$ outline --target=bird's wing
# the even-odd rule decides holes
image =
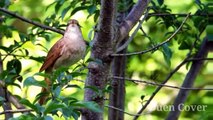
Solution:
[[[54,64],[56,60],[60,57],[62,53],[61,52],[64,45],[64,43],[62,41],[63,38],[61,39],[55,43],[48,53],[46,58],[41,68],[40,67],[40,72],[42,72],[42,71],[47,69],[53,67]]]

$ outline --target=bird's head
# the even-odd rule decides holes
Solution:
[[[80,26],[77,20],[73,19],[71,19],[70,21],[69,19],[68,26],[76,27],[75,26],[81,27]]]

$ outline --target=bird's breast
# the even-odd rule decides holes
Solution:
[[[61,52],[61,56],[57,59],[54,65],[54,69],[58,68],[59,67],[64,66],[68,67],[74,64],[84,57],[86,49],[86,46],[83,40],[78,40],[80,41],[64,41],[66,42],[63,47]]]

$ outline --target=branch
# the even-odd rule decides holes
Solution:
[[[11,50],[7,53],[9,54],[6,54],[2,60],[3,61],[11,54],[17,49],[23,46],[27,41],[25,41],[23,42],[19,45],[15,47]]]
[[[131,11],[126,18],[126,20],[122,22],[119,28],[120,28],[119,31],[120,32],[119,35],[118,41],[115,41],[119,43],[120,42],[127,36],[128,36],[128,35],[131,30],[136,24],[139,20],[141,16],[142,16],[148,5],[150,1],[151,0],[138,0],[138,2],[136,3]]]
[[[8,10],[4,8],[0,8],[0,11],[7,14],[13,16],[11,17],[17,18],[23,21],[33,25],[37,26],[46,30],[50,30],[58,33],[63,35],[64,33],[64,31],[54,28],[53,28],[49,26],[44,25],[40,23],[33,21],[21,16],[16,14],[16,13],[9,11]]]
[[[6,87],[4,85],[0,85],[0,96],[6,100],[8,95]],[[12,109],[11,104],[7,101],[3,103],[2,107],[4,111],[7,110],[11,110]],[[1,52],[0,54],[0,75],[3,71],[3,62],[1,58]],[[5,119],[8,119],[13,117],[13,114],[9,113],[7,114],[5,114]],[[0,35],[0,41],[1,39],[1,33]],[[0,82],[2,82],[1,79]],[[0,44],[1,46],[1,42]]]
[[[173,75],[175,73],[186,63],[190,61],[205,60],[212,60],[212,58],[195,58],[197,57],[193,58],[190,58],[191,53],[192,55],[192,50],[195,45],[197,40],[193,43],[193,44],[191,49],[188,54],[186,58],[177,66],[176,67],[173,71],[172,70],[166,78],[161,84],[165,84]],[[149,99],[149,101],[148,99],[146,103],[138,112],[138,114],[141,114],[146,108],[155,96],[160,90],[162,87],[163,86],[158,86],[158,88],[154,91]],[[140,116],[135,116],[134,120],[135,120]]]
[[[181,29],[188,18],[189,18],[190,14],[190,12],[185,18],[177,30],[165,41],[149,49],[142,51],[130,53],[122,54],[111,54],[111,56],[129,56],[133,55],[144,54],[152,51],[157,49],[168,42],[172,40],[173,36],[174,38],[175,36]]]
[[[12,95],[10,91],[7,90],[6,93],[7,91],[7,96],[4,97],[8,97],[9,102],[11,102],[16,108],[20,109],[21,108],[22,109],[26,107],[22,105],[16,97]],[[0,87],[3,87],[1,88],[5,87],[5,83],[1,80],[0,81]]]
[[[184,17],[188,15],[188,13],[150,13],[147,15],[152,17],[153,16],[169,16],[173,15],[181,17]],[[189,16],[201,16],[212,17],[213,15],[212,13],[208,13],[204,14],[200,13],[202,14],[192,14]]]
[[[186,61],[199,61],[210,60],[208,61],[213,60],[213,58],[191,58]]]
[[[30,112],[34,110],[30,109],[18,109],[16,110],[6,110],[2,112],[0,112],[0,115],[8,113],[15,113],[26,112]]]
[[[182,87],[192,87],[195,80],[204,63],[205,62],[200,60],[198,61],[195,59],[197,61],[193,61],[191,66],[182,84]],[[179,105],[185,102],[188,96],[189,92],[189,90],[180,90],[173,104],[174,107],[174,111],[170,111],[166,119],[167,120],[177,120],[179,116],[181,111],[180,112],[180,108]],[[200,47],[194,58],[204,58],[206,57],[209,51],[208,52],[208,47],[209,43],[207,38],[204,38]]]
[[[104,106],[118,111],[119,111],[131,116],[141,116],[143,114],[133,114],[125,111],[116,107],[108,105],[106,105]],[[145,113],[148,114],[150,113]],[[144,113],[143,115],[145,115]]]
[[[175,73],[186,63],[189,57],[188,57],[184,59],[174,70],[169,73],[169,74],[166,78],[161,84],[165,84],[174,74]],[[147,101],[143,107],[139,110],[137,114],[141,114],[149,104],[155,96],[160,90],[162,87],[163,86],[158,86],[158,88],[153,92],[151,96]],[[140,116],[135,116],[133,120],[135,120]]]
[[[111,78],[116,79],[122,79],[120,80],[124,79],[130,81],[138,82],[139,83],[143,83],[151,85],[165,87],[177,89],[188,90],[207,90],[212,91],[213,89],[213,88],[192,88],[180,87],[168,85],[159,83],[157,83],[149,81],[141,80],[137,80],[129,78],[116,76],[112,76]]]
[[[140,29],[142,24],[148,16],[149,10],[151,9],[147,9],[147,10],[143,18],[141,19],[143,20],[139,20],[139,23],[136,29],[135,30],[126,42],[116,50],[116,54],[117,53],[125,49],[133,39],[137,33],[139,29]]]

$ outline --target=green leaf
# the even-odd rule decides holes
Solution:
[[[68,85],[64,88],[76,88],[81,89],[81,87],[77,85],[69,85],[71,84]]]
[[[5,100],[4,98],[0,96],[0,106],[2,106]]]
[[[92,40],[94,29],[91,29],[89,32],[88,37],[90,42]]]
[[[28,114],[23,114],[15,118],[11,118],[8,120],[38,120],[37,117],[34,115],[30,113]],[[41,119],[40,119],[39,120],[43,120]]]
[[[64,9],[63,10],[61,14],[61,15],[62,21],[69,10],[70,10],[72,6],[69,6]]]
[[[0,96],[0,102],[4,101],[5,99],[4,98]]]
[[[110,93],[112,90],[112,86],[109,85],[108,87],[107,85],[103,91],[103,93]]]
[[[100,10],[96,10],[94,17],[94,22],[98,22],[97,21],[100,15]]]
[[[179,50],[183,50],[190,49],[192,44],[191,45],[191,41],[189,39],[187,40],[183,40],[180,45],[179,48]]]
[[[6,8],[11,4],[10,0],[1,0],[0,3],[0,7],[5,8]]]
[[[46,81],[38,81],[34,79],[36,78],[32,77],[27,77],[29,78],[26,78],[24,82],[24,86],[29,86],[34,85],[32,86],[46,87],[47,86],[45,82]]]
[[[84,10],[88,8],[88,6],[79,6],[81,7],[77,7],[71,12],[71,16],[75,14],[77,12],[81,10]]]
[[[59,86],[57,86],[54,90],[53,92],[54,96],[54,97],[58,97],[59,96],[61,91],[61,87]]]
[[[62,6],[65,0],[60,0],[59,2],[58,0],[55,6],[55,12],[57,13]]]
[[[90,5],[92,6],[88,6],[87,10],[89,14],[87,17],[88,18],[95,13],[96,9],[96,5]]]
[[[10,51],[10,49],[8,47],[0,46],[0,49],[4,50],[6,52]]]
[[[52,120],[54,119],[50,116],[46,116],[45,115],[44,120]]]
[[[25,42],[26,40],[26,36],[23,34],[19,33],[19,37],[21,41],[21,42]]]
[[[70,109],[67,107],[63,108],[62,109],[63,116],[70,117],[71,115],[71,113],[73,109]]]
[[[38,113],[39,113],[39,111],[36,105],[35,105],[29,102],[31,101],[28,100],[23,98],[23,99],[20,100],[20,104],[21,103],[29,107]]]
[[[145,95],[141,95],[141,100],[143,101],[145,97]]]
[[[99,91],[99,89],[97,87],[93,86],[85,86],[85,89],[88,88],[92,90],[93,90],[93,91],[98,93]]]
[[[94,62],[101,65],[103,64],[102,60],[98,59],[89,58],[86,62],[86,63],[90,62]]]
[[[171,65],[171,61],[170,61],[172,56],[172,52],[170,48],[169,48],[167,44],[165,44],[162,46],[163,50],[163,55],[166,62],[169,66]]]
[[[51,77],[50,76],[49,74],[39,72],[34,74],[36,75],[34,76],[39,76],[47,78]]]
[[[201,4],[201,1],[199,0],[195,0],[195,3],[199,5]]]
[[[72,72],[71,74],[73,78],[76,77],[83,76],[84,75],[88,75],[86,73],[78,72]]]
[[[95,112],[100,112],[98,113],[102,112],[102,110],[97,103],[93,102],[94,101],[87,102],[83,101],[85,102],[79,102],[72,104],[79,107],[84,107]]]
[[[17,59],[14,59],[10,61],[7,63],[7,70],[10,71],[14,69],[16,74],[18,75],[21,71],[22,67],[22,66],[21,62]]]
[[[159,5],[161,5],[159,6],[163,5],[164,1],[165,0],[157,0]]]
[[[40,62],[44,61],[45,57],[36,57],[30,56],[29,59],[34,60],[38,62]]]
[[[19,84],[15,83],[7,83],[6,81],[7,85],[10,85],[15,86],[21,89],[21,86]]]
[[[51,101],[46,107],[44,112],[45,116],[46,114],[51,112],[60,108],[64,108],[66,106],[64,104],[55,102],[53,101]]]
[[[74,109],[72,108],[74,107],[64,107],[66,108],[62,108],[62,112],[64,117],[67,118],[68,117],[72,117],[76,120],[78,120],[78,119],[80,116],[80,112]]]
[[[63,103],[67,104],[72,103],[78,102],[78,99],[74,98],[75,97],[67,96],[69,97],[62,98]]]

